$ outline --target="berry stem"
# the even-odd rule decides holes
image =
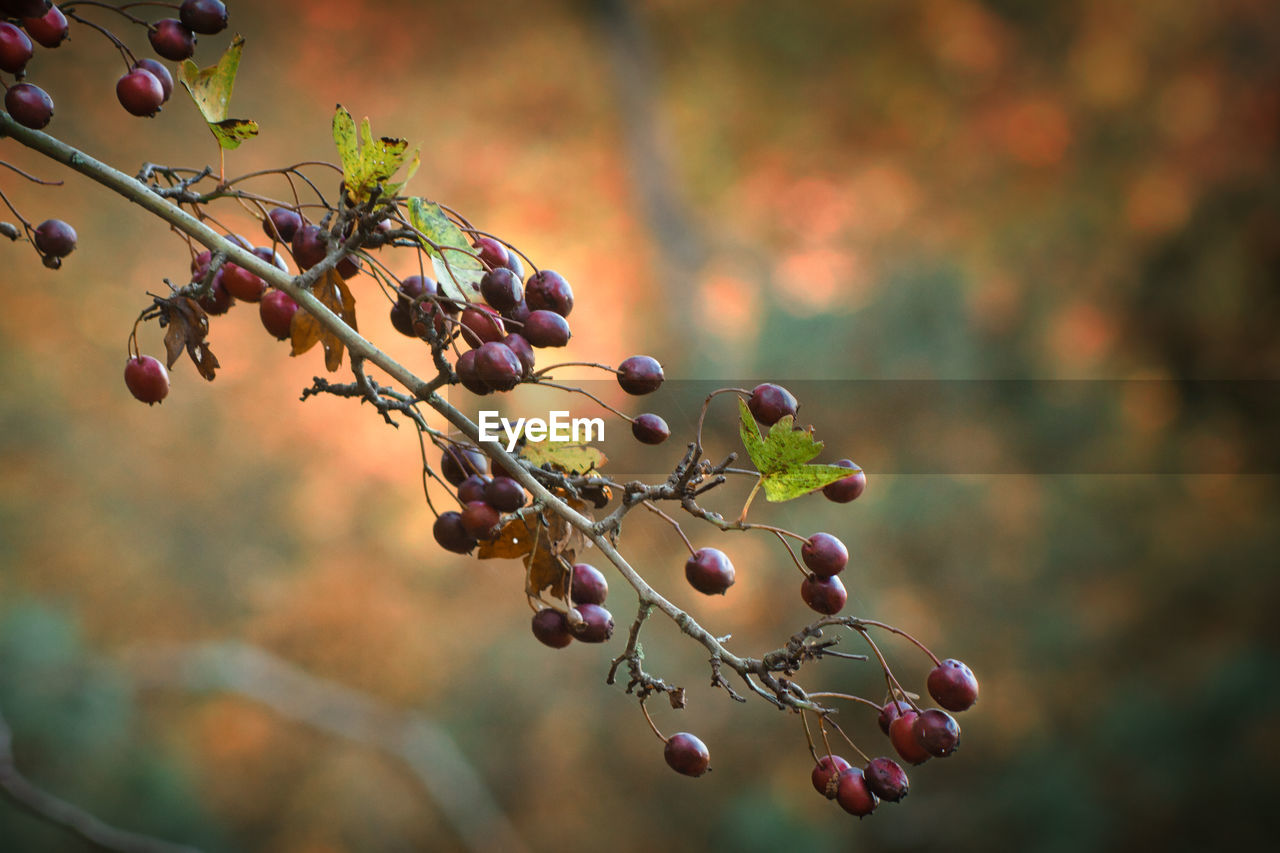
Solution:
[[[859,756],[864,764],[869,763],[870,759],[844,731],[836,722],[827,718],[827,715],[824,714],[820,717],[825,724],[829,725],[836,730]]]
[[[534,373],[532,377],[537,378],[548,372],[561,367],[580,366],[596,368],[615,374],[619,371],[606,365],[594,362],[572,361],[551,365],[541,369]]]
[[[582,389],[545,380],[538,380],[535,384],[574,393],[578,393],[591,399],[603,408],[623,419],[629,422],[635,420],[624,413],[609,405],[593,394]]]
[[[877,712],[881,711],[881,705],[862,697],[854,695],[837,692],[814,692],[806,694],[810,698],[826,698],[841,699],[861,703],[866,705]]]
[[[639,703],[643,714],[650,727],[656,736],[665,743],[668,739],[661,733],[652,719],[647,709],[645,700],[641,699]]]
[[[688,537],[683,531],[679,523],[673,518],[661,510],[649,500],[646,500],[641,503],[645,508],[656,514],[672,525],[675,530],[689,550],[691,555],[695,555],[696,551]]]
[[[859,619],[860,624],[876,627],[904,637],[916,646],[930,658],[935,666],[941,665],[940,659],[928,648],[922,643],[910,634],[893,626],[875,620]]]
[[[914,700],[901,685],[893,674],[886,660],[875,642],[870,636],[869,632],[857,625],[850,626],[860,634],[869,645],[880,664],[885,677],[887,685],[891,698],[894,694],[895,688],[903,700],[907,702],[917,711],[921,710]]]
[[[99,32],[109,39],[121,54],[126,64],[126,70],[132,69],[136,63],[136,58],[125,44],[106,28],[85,19],[68,10],[66,6],[60,7],[67,16]],[[113,7],[99,3],[85,3],[89,5],[99,6],[119,12],[125,17],[144,26],[148,26],[146,22],[135,18]]]
[[[796,556],[790,545],[781,531],[773,530],[774,533],[786,549],[794,564],[803,576],[807,578],[809,574],[808,570],[804,567]]]
[[[702,437],[703,427],[706,415],[713,398],[721,394],[730,393],[737,393],[742,395],[749,396],[750,392],[744,389],[731,387],[718,389],[710,393],[705,399],[698,418],[695,441],[696,453],[699,457],[703,451],[703,444]]]
[[[61,186],[64,182],[60,180],[55,181],[40,179],[7,162],[0,160],[0,166],[4,166],[22,177],[38,185],[51,186]]]

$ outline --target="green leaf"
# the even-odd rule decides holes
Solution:
[[[607,461],[607,457],[597,448],[590,445],[577,443],[548,441],[527,444],[523,452],[523,457],[538,467],[550,463],[566,472],[580,474],[595,469],[600,469]]]
[[[237,34],[216,65],[201,69],[191,60],[185,60],[181,68],[181,81],[223,149],[235,149],[245,140],[258,134],[258,124],[252,120],[228,118],[230,101],[244,44],[244,38]]]
[[[420,163],[419,148],[408,151],[408,140],[388,137],[374,139],[368,117],[363,119],[359,128],[359,143],[355,123],[349,112],[338,104],[333,121],[333,137],[341,156],[345,187],[356,203],[366,201],[379,186],[383,195],[395,196],[417,170]],[[393,183],[389,180],[408,161],[408,168],[404,181]]]
[[[795,430],[793,416],[785,416],[772,426],[767,436],[762,436],[756,422],[744,400],[738,397],[740,412],[740,433],[745,449],[762,476],[762,485],[766,499],[772,502],[786,501],[805,495],[850,475],[850,469],[834,465],[813,465],[805,463],[819,455],[824,443],[813,438],[812,429]]]
[[[416,197],[409,199],[408,207],[410,224],[425,237],[424,247],[432,258],[435,276],[445,297],[463,301],[480,301],[479,283],[484,273],[484,268],[461,229],[448,217],[437,203]]]

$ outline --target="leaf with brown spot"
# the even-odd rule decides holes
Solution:
[[[201,376],[210,381],[214,379],[219,363],[205,339],[209,330],[208,316],[202,307],[194,300],[185,296],[175,295],[158,303],[162,314],[160,322],[166,328],[165,343],[168,367],[172,368],[185,349]]]
[[[502,558],[511,559],[525,557],[532,549],[536,535],[537,517],[513,519],[502,528],[498,537],[481,543],[476,555],[480,559]]]
[[[341,366],[345,346],[338,337],[321,325],[318,319],[304,309],[300,309],[294,314],[291,324],[291,355],[296,356],[305,353],[317,343],[322,344],[325,354],[326,369],[333,373]],[[328,270],[322,278],[313,285],[312,294],[355,331],[357,329],[354,298],[344,281],[334,270]]]

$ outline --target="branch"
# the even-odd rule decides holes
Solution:
[[[125,831],[111,826],[79,808],[37,787],[20,774],[15,765],[12,747],[12,732],[5,718],[0,713],[0,792],[18,807],[42,820],[64,828],[99,848],[124,853],[198,853],[197,849]]]
[[[125,661],[140,687],[233,692],[264,705],[281,715],[377,750],[406,766],[422,785],[469,850],[497,853],[522,853],[528,849],[479,776],[445,730],[426,717],[386,705],[361,692],[308,674],[295,666],[253,646],[235,642],[211,643],[187,646],[182,645],[134,650]]]

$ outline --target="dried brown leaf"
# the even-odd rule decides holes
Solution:
[[[311,349],[318,342],[324,348],[326,369],[333,373],[341,366],[345,346],[339,338],[321,325],[318,319],[303,309],[299,309],[294,315],[291,324],[292,356],[300,355]],[[313,287],[312,292],[315,297],[354,330],[357,329],[354,297],[344,281],[335,271],[329,270]]]
[[[202,307],[194,300],[185,296],[175,295],[159,303],[162,314],[162,322],[166,328],[165,341],[168,368],[172,367],[185,350],[201,376],[210,381],[214,379],[219,363],[205,339],[209,330],[208,316]]]

